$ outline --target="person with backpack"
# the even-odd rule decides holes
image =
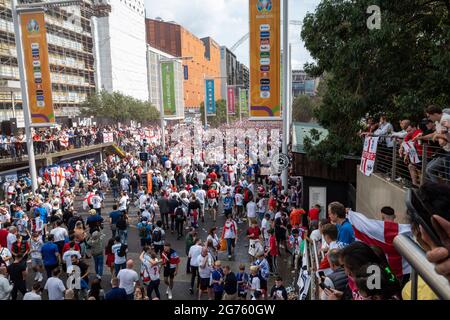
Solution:
[[[165,237],[165,232],[162,227],[163,224],[161,220],[157,220],[156,226],[152,232],[152,241],[154,250],[156,254],[161,253],[162,253],[163,249],[164,249]]]
[[[180,204],[175,210],[175,217],[177,236],[177,240],[179,240],[183,237],[183,233],[184,223],[186,220],[185,211],[181,202]]]
[[[143,248],[151,245],[152,226],[151,225],[148,221],[147,217],[141,217],[141,221],[137,224],[137,228],[139,232],[139,236],[142,249]]]
[[[188,210],[188,216],[192,216],[191,222],[191,226],[194,228],[198,228],[198,217],[202,206],[200,202],[197,198],[195,193],[192,193],[190,203],[189,201]]]
[[[164,281],[167,286],[166,294],[167,294],[169,300],[172,300],[172,292],[174,285],[174,278],[177,274],[180,261],[180,258],[175,250],[171,248],[171,244],[165,242],[163,251],[161,254],[162,259],[162,263],[164,266]]]
[[[178,194],[177,193],[173,193],[171,196],[169,202],[168,200],[169,213],[171,221],[170,224],[171,233],[173,234],[175,230],[175,226],[176,216],[175,211],[180,205],[180,203],[177,198],[178,198]]]
[[[126,212],[122,212],[122,214],[117,221],[116,226],[118,234],[121,240],[121,243],[127,244],[128,232],[128,216]]]
[[[121,239],[118,235],[114,240],[114,244],[111,249],[114,254],[114,268],[115,274],[114,274],[117,278],[117,275],[121,269],[125,269],[126,267],[126,260],[127,262],[126,254],[128,250],[127,249],[127,245],[122,243],[121,244]]]

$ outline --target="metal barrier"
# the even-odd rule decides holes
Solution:
[[[37,155],[50,154],[72,149],[79,149],[88,146],[105,143],[103,136],[95,134],[87,134],[85,135],[80,135],[68,136],[68,140],[61,143],[59,137],[51,139],[39,140],[33,141],[34,149],[34,154]],[[25,156],[27,156],[26,142],[8,142],[0,141],[0,159],[20,159]],[[114,134],[114,142],[117,142],[118,138]]]
[[[417,275],[421,275],[420,276],[440,299],[450,300],[450,282],[445,277],[440,275],[435,272],[435,266],[426,259],[425,252],[412,240],[408,237],[403,235],[399,235],[394,239],[393,243],[398,252],[408,261],[414,271],[411,275],[412,284],[411,287],[411,296],[412,300],[417,300]]]
[[[427,180],[435,182],[450,183],[450,153],[446,153],[442,148],[426,143],[420,144],[417,153],[419,157],[419,163],[412,162],[402,146],[403,140],[393,138],[393,147],[388,147],[384,139],[390,137],[381,137],[380,141],[378,145],[374,172],[382,175],[389,181],[396,182],[407,187],[418,186]]]

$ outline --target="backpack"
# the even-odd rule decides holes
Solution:
[[[120,257],[124,257],[126,255],[127,245],[123,244],[121,244],[121,246],[117,253],[118,256]]]
[[[146,225],[142,223],[141,227],[139,229],[139,237],[142,238],[146,238],[147,234],[147,225]]]
[[[176,220],[179,222],[181,222],[185,220],[184,211],[182,207],[180,206],[176,208],[175,213]]]
[[[152,241],[154,242],[158,242],[162,241],[162,233],[160,229],[155,229],[152,234]]]
[[[117,228],[121,230],[125,230],[127,227],[126,218],[125,220],[125,216],[123,213],[117,222],[116,225]]]

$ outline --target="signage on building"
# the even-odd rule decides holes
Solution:
[[[22,37],[22,42],[27,82],[28,96],[28,103],[33,124],[55,123],[55,118],[52,97],[52,89],[49,64],[45,21],[43,11],[22,13],[20,17]]]
[[[183,65],[184,79],[184,80],[188,80],[189,78],[189,74],[188,65]]]
[[[250,0],[250,89],[250,118],[256,120],[273,120],[280,119],[281,115],[281,106],[280,99],[281,91],[280,84],[281,76],[280,72],[281,68],[280,51],[280,0]]]
[[[216,113],[215,95],[214,86],[214,80],[210,79],[206,79],[208,80],[205,80],[205,86],[206,90],[205,101],[206,110],[208,115],[215,115]]]
[[[168,62],[161,62],[162,87],[163,95],[163,102],[164,116],[175,116],[176,114],[175,84],[174,69],[174,64],[173,60]]]
[[[233,87],[228,87],[227,90],[227,112],[232,115],[235,114],[235,88]]]

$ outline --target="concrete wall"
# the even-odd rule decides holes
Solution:
[[[360,172],[358,167],[357,169],[357,181],[356,204],[356,211],[360,212],[366,215],[367,217],[372,218],[380,219],[380,209],[384,206],[390,206],[395,210],[397,218],[396,222],[403,223],[408,223],[408,220],[406,216],[406,207],[404,201],[406,189],[387,181],[375,174],[369,177],[367,177]]]

